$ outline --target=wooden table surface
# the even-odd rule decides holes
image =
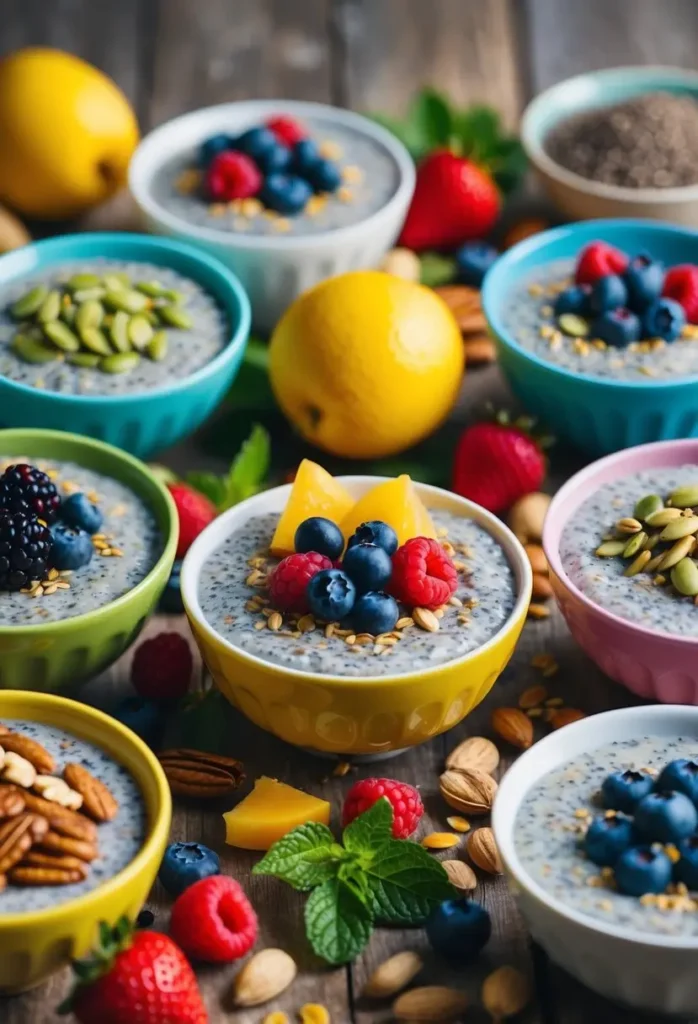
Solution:
[[[0,52],[38,43],[68,49],[94,62],[117,80],[137,108],[143,130],[198,106],[239,98],[276,96],[332,102],[362,110],[403,111],[411,93],[421,84],[437,85],[461,102],[482,101],[497,105],[511,127],[530,96],[562,78],[587,69],[633,63],[658,63],[694,67],[698,35],[698,3],[690,0],[436,0],[170,0],[3,0]],[[390,953],[411,948],[425,953],[428,981],[446,981],[466,988],[476,1005],[481,980],[495,966],[510,962],[532,973],[537,999],[522,1019],[531,1024],[627,1024],[660,1019],[618,1009],[573,981],[532,946],[502,879],[482,882],[475,895],[491,912],[495,934],[476,965],[455,973],[429,956],[423,931],[377,930],[364,956],[346,968],[329,970],[311,958],[302,932],[302,897],[277,881],[249,876],[255,857],[224,846],[221,815],[190,806],[177,809],[171,838],[201,840],[221,852],[224,871],[241,880],[260,914],[260,947],[277,944],[290,952],[300,964],[300,977],[276,1005],[232,1015],[228,994],[235,967],[199,972],[212,1024],[234,1019],[242,1024],[255,1024],[272,1008],[284,1009],[291,1018],[304,1001],[322,1002],[331,1010],[333,1024],[368,1024],[390,1020],[389,1006],[366,1005],[359,996],[367,974]],[[559,660],[561,671],[551,682],[551,691],[590,713],[631,702],[628,694],[601,675],[574,645],[558,615],[527,625],[517,653],[488,700],[452,732],[395,759],[380,770],[420,787],[428,811],[421,831],[444,828],[447,810],[438,796],[437,778],[447,752],[463,737],[487,732],[491,708],[512,703],[537,676],[529,661],[535,653],[549,652]],[[246,762],[248,777],[269,774],[328,798],[336,810],[352,780],[372,772],[365,766],[345,778],[330,777],[330,763],[305,755],[255,728],[230,708],[221,724],[224,748]],[[31,994],[0,1002],[2,1024],[50,1024],[68,981],[62,975]],[[229,436],[228,458],[236,447],[236,422],[223,418],[217,431],[218,449],[212,453],[209,430],[160,459],[178,469],[224,466],[222,447]],[[496,368],[469,373],[456,416],[464,422],[476,417],[488,400],[507,400]],[[102,704],[128,688],[128,654],[104,678],[88,686],[84,698]],[[134,227],[132,204],[123,196],[92,216],[83,227]],[[559,450],[551,465],[550,490],[582,462]],[[168,899],[156,888],[150,905],[159,927],[167,925]],[[178,616],[151,621],[146,636],[166,628],[189,632]],[[485,1021],[487,1014],[474,1007],[466,1020]],[[197,685],[204,686],[204,672],[197,664]],[[288,443],[286,429],[276,438]]]

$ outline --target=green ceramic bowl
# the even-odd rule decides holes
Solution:
[[[133,641],[156,606],[170,573],[176,552],[178,525],[176,510],[170,495],[143,463],[115,447],[78,435],[49,430],[9,429],[0,431],[0,458],[19,456],[74,462],[124,483],[152,510],[165,542],[162,555],[148,575],[125,595],[89,613],[39,625],[3,626],[0,619],[0,689],[21,689],[54,692],[64,690],[97,674],[117,659]]]

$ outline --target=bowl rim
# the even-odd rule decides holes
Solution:
[[[647,627],[619,616],[593,601],[578,588],[564,568],[559,551],[559,543],[554,544],[551,538],[552,524],[559,517],[558,509],[571,494],[584,489],[586,483],[604,467],[617,464],[621,467],[625,458],[637,457],[639,453],[645,453],[649,456],[669,450],[683,450],[695,452],[698,447],[698,437],[659,441],[620,450],[593,461],[569,478],[553,497],[545,519],[542,544],[551,570],[569,592],[581,603],[598,616],[603,617],[616,626],[633,632],[651,640],[659,640],[691,648],[698,648],[698,637],[678,635]],[[570,519],[569,515],[559,526],[560,535]],[[596,491],[587,491],[587,496],[591,497]],[[615,479],[622,479],[623,474],[619,473]]]
[[[493,514],[475,503],[442,488],[413,481],[419,495],[445,497],[450,505],[463,510],[464,517],[474,519],[494,538],[504,551],[513,572],[518,593],[513,608],[496,633],[481,645],[461,656],[428,668],[376,676],[341,675],[306,672],[271,662],[245,651],[225,638],[212,627],[204,616],[198,598],[198,583],[201,570],[208,555],[228,537],[235,520],[242,517],[245,522],[255,513],[255,506],[270,496],[286,497],[290,494],[292,485],[286,484],[260,493],[233,507],[213,521],[196,540],[185,557],[181,573],[181,589],[187,617],[196,624],[196,629],[205,635],[209,641],[223,647],[239,659],[261,669],[271,670],[294,679],[315,679],[324,686],[342,687],[375,683],[397,686],[417,678],[426,682],[445,668],[466,667],[468,662],[498,644],[504,635],[518,623],[528,607],[532,585],[532,569],[523,547],[508,526]],[[337,481],[348,487],[382,483],[393,478],[364,474],[336,476]]]
[[[573,381],[579,385],[621,390],[638,394],[695,385],[698,381],[698,373],[674,378],[645,378],[641,381],[619,380],[566,369],[523,347],[503,324],[501,314],[503,304],[499,277],[511,267],[531,254],[543,250],[550,244],[583,233],[603,232],[609,228],[618,229],[642,230],[648,234],[671,234],[695,245],[698,241],[698,231],[668,222],[634,218],[599,218],[574,222],[549,229],[523,240],[510,248],[497,259],[485,276],[481,290],[482,307],[490,330],[498,342],[547,373]]]
[[[517,783],[517,777],[541,756],[541,747],[559,745],[563,734],[569,738],[573,729],[575,734],[589,732],[590,751],[603,744],[594,743],[594,739],[603,723],[613,724],[625,718],[635,718],[640,723],[647,721],[646,735],[652,735],[651,730],[657,719],[688,715],[698,722],[698,707],[670,704],[651,704],[620,708],[588,716],[544,737],[516,759],[502,778],[493,805],[492,824],[498,848],[508,872],[519,887],[553,913],[591,931],[610,937],[623,940],[638,946],[694,950],[698,949],[698,934],[692,938],[672,936],[663,936],[653,941],[652,934],[644,935],[626,927],[605,923],[570,907],[544,889],[528,872],[519,859],[514,838],[514,824],[523,800],[535,784],[545,777],[547,771],[535,776],[519,799],[509,793]]]
[[[76,402],[86,407],[114,406],[152,398],[176,397],[181,392],[219,374],[247,343],[252,318],[250,301],[241,283],[232,271],[214,257],[188,243],[166,237],[129,232],[88,232],[56,236],[38,241],[0,256],[0,287],[20,279],[25,274],[52,264],[79,258],[80,251],[86,246],[123,247],[140,250],[140,257],[130,257],[136,262],[152,257],[152,262],[167,267],[166,254],[174,254],[203,268],[216,279],[219,290],[216,294],[192,274],[192,279],[204,290],[209,292],[224,309],[230,321],[229,338],[220,352],[192,374],[168,384],[121,394],[94,394],[90,395],[44,390],[4,377],[0,378],[0,389],[9,389],[42,401],[68,405]],[[50,261],[33,268],[21,268],[31,252],[37,252],[39,257],[48,256]],[[59,259],[51,260],[51,255],[73,249]],[[114,258],[104,252],[105,259]]]
[[[155,754],[133,731],[106,713],[92,706],[55,694],[21,690],[0,690],[0,715],[5,699],[16,699],[24,705],[61,708],[82,718],[88,718],[119,737],[123,745],[135,748],[155,781],[158,806],[145,841],[132,860],[121,870],[83,895],[60,902],[53,906],[34,911],[3,914],[0,910],[0,933],[17,928],[49,927],[66,913],[89,912],[107,896],[127,885],[147,866],[169,835],[172,801],[169,786],[163,770]],[[135,778],[138,787],[142,791],[140,780]]]
[[[153,472],[140,460],[119,448],[102,441],[67,432],[37,428],[13,428],[0,431],[0,456],[3,456],[3,445],[6,440],[45,440],[50,443],[61,442],[76,445],[78,449],[89,449],[107,454],[127,465],[154,489],[162,503],[168,522],[162,553],[146,575],[133,587],[117,598],[97,608],[79,615],[32,625],[0,625],[0,639],[13,637],[30,638],[34,635],[38,637],[50,633],[81,632],[125,606],[150,588],[154,578],[158,576],[174,561],[178,540],[179,527],[176,507],[170,493]],[[154,503],[149,510],[154,512]],[[146,504],[146,499],[139,498]]]
[[[389,218],[406,204],[414,191],[416,176],[415,164],[405,146],[391,132],[357,112],[318,102],[281,99],[235,101],[212,105],[173,117],[144,136],[133,155],[129,165],[128,178],[129,189],[138,206],[149,217],[177,235],[219,246],[227,250],[254,251],[270,253],[280,249],[285,251],[322,249],[329,244],[338,245],[351,242],[355,236],[371,230],[384,218]],[[242,113],[249,108],[252,116],[286,113],[300,117],[328,116],[381,144],[388,152],[397,167],[398,183],[395,191],[381,208],[353,223],[310,235],[284,236],[252,236],[192,224],[167,210],[151,197],[152,178],[162,166],[154,155],[164,139],[202,121]]]
[[[521,140],[527,155],[535,166],[552,178],[572,189],[604,199],[626,202],[668,205],[673,203],[698,201],[698,183],[667,188],[650,188],[636,189],[593,181],[566,169],[548,154],[535,127],[542,110],[567,92],[579,88],[589,81],[606,85],[618,79],[635,81],[639,85],[655,75],[666,83],[684,84],[691,87],[698,95],[698,71],[658,64],[646,66],[632,65],[588,71],[565,79],[550,86],[529,102],[522,115],[520,129]],[[574,113],[601,108],[611,104],[600,102],[581,106]],[[650,87],[661,92],[661,85],[658,81]],[[634,96],[651,89],[638,89]],[[557,124],[564,116],[556,120]]]

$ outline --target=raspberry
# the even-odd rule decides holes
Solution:
[[[395,839],[405,839],[415,831],[423,814],[424,810],[420,795],[414,787],[396,780],[381,778],[368,778],[357,782],[350,788],[344,803],[342,813],[342,823],[344,827],[371,807],[380,797],[387,797],[393,808],[393,820],[392,833]]]
[[[451,560],[436,540],[424,537],[416,537],[405,542],[395,553],[392,558],[393,572],[390,584],[390,592],[400,601],[410,607],[420,607],[434,609],[446,603],[457,588],[457,572]]]
[[[287,146],[292,147],[296,143],[307,137],[307,133],[304,127],[298,122],[292,118],[284,116],[270,118],[266,123],[266,127],[271,130],[279,142]]]
[[[176,558],[182,559],[191,545],[201,532],[217,516],[217,510],[210,500],[202,494],[183,483],[168,484],[168,488],[177,508],[179,524],[179,534]]]
[[[214,963],[230,962],[244,956],[253,946],[258,936],[258,923],[256,914],[239,883],[227,876],[213,875],[202,879],[189,887],[177,898],[173,906],[170,923],[170,935],[189,958]]]
[[[623,274],[628,264],[628,258],[623,252],[601,241],[596,241],[586,246],[579,255],[575,272],[575,280],[577,284],[592,284],[600,278],[608,275]]]
[[[285,558],[274,568],[269,577],[269,589],[272,605],[282,611],[307,612],[309,608],[306,593],[308,581],[321,570],[333,568],[333,562],[327,557],[316,552],[291,554]]]
[[[193,670],[193,659],[189,643],[178,633],[164,632],[140,644],[135,653],[132,664],[131,675],[132,684],[139,695],[146,699],[177,699],[188,692]]]
[[[691,323],[698,323],[698,266],[689,264],[673,266],[666,274],[663,287],[663,295],[680,303],[686,314],[687,320]]]
[[[261,173],[252,159],[244,153],[233,151],[224,151],[214,158],[206,173],[206,190],[209,197],[215,201],[222,202],[253,197],[259,192],[263,182]]]

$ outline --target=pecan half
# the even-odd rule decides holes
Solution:
[[[42,745],[30,738],[18,733],[10,732],[3,734],[2,745],[5,751],[16,753],[30,762],[40,774],[52,774],[56,766],[54,758]]]
[[[62,835],[87,842],[95,842],[97,837],[97,829],[95,824],[85,816],[62,806],[54,802],[46,800],[29,791],[24,791],[15,786],[0,786],[0,791],[9,790],[20,793],[25,801],[27,810],[40,815],[47,820],[51,829]]]
[[[5,874],[24,857],[34,843],[45,838],[48,828],[48,824],[45,819],[30,813],[23,813],[0,824],[0,874]]]
[[[90,870],[88,864],[75,856],[45,853],[35,849],[31,849],[20,862],[19,867],[36,867],[65,870],[78,873],[82,879],[86,878]]]
[[[13,817],[25,810],[26,804],[22,793],[13,787],[0,787],[0,819],[4,819]]]
[[[77,883],[84,878],[78,870],[70,870],[62,868],[18,866],[9,871],[9,880],[11,884],[18,886],[32,887],[37,886],[56,886]]]
[[[487,324],[482,310],[480,294],[479,290],[465,285],[444,285],[434,289],[435,293],[444,301],[451,311],[460,329],[463,334],[485,333],[487,329]]]
[[[88,863],[96,859],[98,852],[96,844],[91,843],[61,835],[54,831],[47,831],[38,844],[42,851],[66,855],[74,856]]]
[[[112,820],[118,812],[118,803],[104,784],[80,764],[70,763],[64,767],[63,776],[67,784],[75,791],[82,796],[82,804],[84,812],[98,822],[104,822]]]
[[[176,748],[160,752],[159,758],[173,794],[180,796],[210,799],[229,795],[237,789],[245,778],[241,762],[224,756],[185,748]]]

